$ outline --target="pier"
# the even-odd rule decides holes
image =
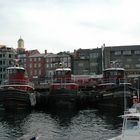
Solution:
[[[72,108],[70,107],[79,108],[95,107],[96,99],[97,92],[90,90],[92,91],[82,91],[82,90],[77,92],[77,94],[68,94],[61,92],[63,93],[58,94],[56,93],[50,94],[50,91],[48,89],[44,89],[45,88],[41,89],[36,89],[37,93],[36,91],[36,100],[37,102],[36,107],[47,108],[58,107],[62,106],[60,107],[65,107]]]

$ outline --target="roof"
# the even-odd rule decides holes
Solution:
[[[18,42],[20,41],[24,41],[23,40],[20,35],[20,39],[19,37]]]
[[[71,71],[71,69],[69,68],[57,68],[56,71],[61,71],[66,70],[67,71]]]
[[[26,70],[22,67],[8,67],[7,70],[14,69],[19,69]]]
[[[26,53],[28,56],[36,54],[40,54],[40,52],[36,49],[34,50],[27,50]]]
[[[29,56],[31,58],[41,57],[44,57],[44,54],[34,54]]]
[[[140,117],[140,113],[132,113],[128,114],[122,115],[123,119],[125,117]]]
[[[115,70],[119,70],[124,71],[126,69],[122,68],[108,68],[103,71],[108,71],[113,70],[111,71]]]
[[[44,56],[48,58],[48,57],[52,58],[50,57],[58,57],[58,55],[56,54],[50,53],[48,53]]]

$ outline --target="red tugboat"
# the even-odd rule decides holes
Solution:
[[[12,110],[27,109],[32,106],[35,106],[36,102],[36,99],[34,90],[33,86],[29,81],[26,74],[25,69],[23,67],[15,66],[13,67],[8,67],[6,70],[6,79],[3,84],[3,85],[0,86],[0,92],[3,97],[3,106],[5,109]]]
[[[122,68],[112,68],[114,67],[106,69],[103,72],[103,79],[102,83],[97,86],[97,92],[98,90],[96,97],[96,103],[98,107],[102,107],[104,108],[106,107],[107,109],[116,108],[117,110],[121,110],[124,111],[124,108],[130,108],[132,105],[132,101],[133,97],[136,93],[136,89],[133,88],[131,84],[132,83],[127,82],[127,80],[125,74],[125,70]]]
[[[79,88],[78,84],[74,83],[71,78],[71,70],[70,68],[66,68],[60,67],[62,68],[57,68],[54,73],[54,79],[53,83],[50,84],[50,91],[49,95],[51,103],[52,105],[52,101],[55,105],[65,104],[70,103],[70,104],[76,101],[77,93],[79,92]]]

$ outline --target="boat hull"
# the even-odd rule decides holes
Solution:
[[[133,96],[135,92],[136,91],[130,88],[128,86],[124,92],[124,86],[119,86],[105,91],[102,91],[98,92],[96,96],[95,95],[96,101],[96,106],[99,108],[101,108],[109,110],[109,109],[111,110],[114,109],[112,110],[117,110],[121,111],[120,110],[124,111],[126,109],[131,107],[133,103],[132,100],[133,100]]]
[[[57,108],[55,107],[59,108],[57,107],[62,108],[72,108],[76,106],[77,98],[77,96],[78,90],[70,90],[65,88],[61,88],[59,89],[55,89],[51,90],[49,94],[48,105],[49,107],[53,107]]]
[[[30,109],[32,107],[31,103],[30,94],[28,92],[24,91],[22,91],[14,89],[7,89],[5,90],[1,90],[1,94],[3,95],[2,103],[5,110],[15,110]]]

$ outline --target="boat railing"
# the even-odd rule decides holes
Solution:
[[[109,79],[105,78],[103,79],[103,83],[115,83],[116,84],[117,83],[117,79],[113,78],[107,78]]]
[[[119,81],[119,83],[126,83],[126,79],[124,78],[120,78]]]
[[[34,84],[28,80],[12,80],[8,81],[4,81],[3,84],[6,85],[25,85],[34,86]]]
[[[71,78],[67,77],[64,77],[60,78],[54,79],[53,78],[52,83],[69,83],[73,82]]]
[[[103,83],[110,83],[119,84],[126,83],[127,80],[123,78],[117,78],[119,79],[115,78],[104,78],[103,81]]]

